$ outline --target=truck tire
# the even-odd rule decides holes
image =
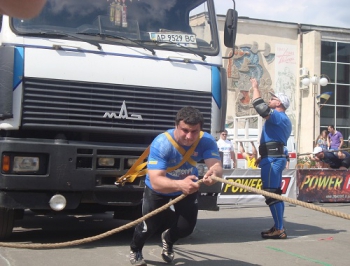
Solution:
[[[14,226],[14,222],[15,214],[14,209],[4,208],[5,207],[0,207],[0,237],[1,241],[3,239],[9,238],[12,233],[13,228]]]

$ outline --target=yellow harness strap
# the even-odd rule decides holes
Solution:
[[[181,161],[178,165],[171,167],[167,168],[167,172],[170,172],[178,168],[187,161],[188,162],[193,166],[196,166],[197,164],[198,163],[191,158],[190,157],[193,153],[198,144],[204,133],[204,132],[201,131],[199,137],[187,152],[186,153],[185,149],[180,146],[179,145],[171,136],[168,132],[165,132],[165,136],[166,135],[168,139],[172,144],[179,152],[183,157]]]
[[[127,173],[117,179],[115,183],[117,185],[123,185],[127,182],[132,183],[138,177],[146,175],[147,171],[147,162],[143,161],[149,156],[150,146],[147,147],[147,148],[127,172]],[[199,138],[196,141],[187,152],[180,146],[178,144],[171,136],[167,131],[165,134],[168,139],[172,144],[180,153],[183,157],[180,163],[176,166],[167,168],[166,172],[170,172],[178,168],[187,161],[195,167],[197,163],[190,157],[193,153],[204,133],[201,130]]]

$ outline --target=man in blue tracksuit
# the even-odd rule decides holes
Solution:
[[[267,105],[261,97],[258,87],[258,83],[255,79],[251,79],[251,83],[253,88],[253,105],[258,114],[263,117],[266,121],[263,127],[260,141],[259,152],[261,156],[261,160],[259,164],[261,171],[262,186],[265,191],[281,195],[282,172],[285,168],[286,164],[286,157],[284,153],[284,148],[291,133],[292,129],[291,121],[285,113],[290,104],[288,97],[283,93],[270,94],[272,96]],[[287,235],[283,225],[284,202],[270,197],[266,197],[266,203],[269,207],[274,221],[274,226],[269,230],[261,232],[261,237],[268,239],[283,239],[287,238]]]

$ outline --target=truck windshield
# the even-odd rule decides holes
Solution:
[[[217,52],[218,46],[217,28],[213,0],[74,0],[49,0],[39,16],[26,20],[13,18],[11,22],[14,30],[18,35],[44,36],[42,33],[55,33],[63,38],[72,39],[68,36],[76,35],[87,40],[111,44],[123,43],[123,45],[138,46],[142,44],[160,49],[184,51],[183,47],[187,47],[201,54],[212,54]]]

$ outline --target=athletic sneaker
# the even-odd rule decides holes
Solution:
[[[167,229],[167,230],[163,232],[161,236],[162,242],[162,246],[163,246],[161,255],[162,255],[163,260],[168,263],[171,263],[173,261],[174,257],[173,244],[170,243],[165,240],[165,235],[168,231],[170,229]]]
[[[130,253],[129,258],[131,264],[137,266],[147,266],[146,262],[144,261],[143,256],[141,251],[132,251],[131,249]]]

